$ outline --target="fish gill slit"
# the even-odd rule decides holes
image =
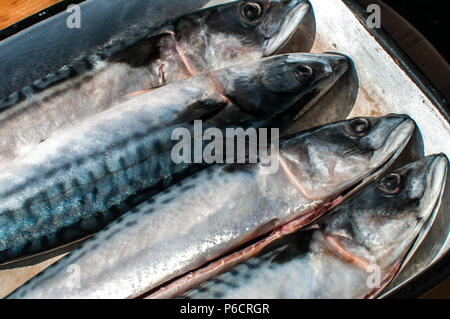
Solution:
[[[288,164],[285,159],[281,156],[279,156],[279,161],[282,168],[289,180],[295,187],[306,199],[310,200],[314,200],[313,196],[307,192],[307,191],[301,184],[290,169]]]
[[[175,35],[175,32],[171,30],[166,30],[165,33],[169,34],[173,39],[175,42],[175,47],[177,52],[183,63],[183,64],[191,76],[195,76],[201,73],[197,70],[195,68],[189,60],[185,53],[185,49],[178,42]]]
[[[365,270],[370,266],[370,262],[369,262],[363,258],[356,256],[344,248],[334,237],[330,236],[325,236],[326,241],[334,248],[336,252],[350,262],[359,267]]]

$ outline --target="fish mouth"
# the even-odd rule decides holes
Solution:
[[[282,22],[279,28],[273,37],[266,41],[266,46],[263,53],[263,57],[269,56],[273,54],[287,43],[301,22],[309,11],[311,7],[310,2],[303,0],[297,0],[295,4],[292,9],[290,9],[284,17]]]
[[[320,75],[318,76],[316,88],[326,92],[340,79],[349,68],[350,64],[350,59],[346,56],[342,54],[336,53],[327,53],[329,52],[318,55],[310,54],[314,57],[319,61],[323,63],[323,67]]]
[[[374,155],[372,161],[374,164],[374,166],[379,166],[376,164],[384,162],[384,158],[386,154],[398,155],[405,148],[413,134],[415,130],[416,126],[415,122],[407,115],[390,114],[385,118],[395,121],[401,119],[402,121],[398,123],[394,126],[390,128],[383,142],[381,147],[377,147],[374,151]]]
[[[424,178],[426,193],[423,199],[426,203],[427,207],[420,211],[424,212],[419,217],[422,223],[418,223],[418,231],[414,242],[406,255],[403,259],[398,273],[402,271],[420,247],[422,243],[427,236],[437,216],[442,198],[445,188],[449,162],[447,156],[442,153],[440,154],[432,155],[422,159],[422,161],[429,161],[428,168],[424,174],[425,180]],[[408,279],[408,282],[412,280],[417,276],[414,276]],[[405,281],[402,285],[407,284]]]
[[[436,205],[436,201],[432,199],[435,198],[436,194],[440,194],[445,187],[448,168],[448,159],[445,154],[441,153],[442,154],[432,155],[431,158],[431,162],[427,171],[426,176],[426,189],[430,189],[425,193],[426,198],[425,199],[427,203],[432,206],[429,210],[432,210]],[[430,217],[426,215],[419,217],[425,218]]]
[[[350,59],[346,56],[342,54],[338,53],[330,52],[325,52],[327,53],[323,53],[323,56],[327,57],[327,62],[330,66],[332,71],[334,81],[333,82],[333,83],[345,73],[349,68],[350,63]]]

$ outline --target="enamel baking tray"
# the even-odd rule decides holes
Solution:
[[[418,124],[419,130],[395,166],[398,166],[426,155],[443,152],[450,158],[450,145],[449,104],[382,29],[370,29],[366,23],[368,14],[353,0],[311,0],[312,10],[283,52],[337,52],[347,55],[352,59],[354,66],[318,104],[302,118],[301,122],[294,125],[289,131],[355,116],[378,116],[390,113],[402,113],[410,115]],[[221,0],[152,0],[117,0],[113,1],[95,0],[80,1],[63,1],[56,5],[0,32],[0,85],[0,99],[54,71],[78,57],[91,53],[113,39],[127,37],[145,28],[157,25],[167,20],[207,6],[228,2]],[[420,235],[400,272],[381,295],[386,298],[415,298],[421,296],[450,275],[450,188],[449,177],[442,199],[430,222]],[[52,255],[53,258],[30,267],[0,268],[0,298],[61,257]],[[81,10],[81,29],[68,29],[65,24],[69,13],[64,11],[70,3],[79,3]]]

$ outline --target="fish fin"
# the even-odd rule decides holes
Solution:
[[[283,264],[301,256],[307,253],[309,250],[310,243],[312,239],[314,231],[311,230],[307,231],[303,230],[296,233],[286,236],[282,238],[277,242],[272,243],[275,246],[282,247],[282,250],[272,258],[271,263],[279,264]],[[273,247],[268,247],[266,251],[271,251],[275,247],[271,246]]]
[[[111,63],[124,63],[136,68],[143,67],[147,65],[151,64],[151,62],[160,58],[161,50],[160,42],[162,38],[169,36],[168,33],[161,32],[161,33],[143,38],[130,44],[124,44],[120,47],[116,44],[117,48],[112,49],[112,52],[108,56],[106,60]]]
[[[246,158],[246,163],[234,163],[225,165],[222,169],[223,171],[227,173],[231,173],[239,171],[246,171],[250,172],[257,164],[254,164],[248,163],[248,158]]]
[[[222,110],[230,104],[230,101],[224,96],[218,93],[213,91],[209,91],[200,98],[195,101],[186,107],[184,111],[179,114],[172,124],[174,125],[182,123],[190,123],[196,120],[205,120],[213,116]]]

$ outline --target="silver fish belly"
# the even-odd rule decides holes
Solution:
[[[17,290],[12,296],[20,298],[127,298],[138,297],[176,277],[187,273],[294,219],[299,218],[304,226],[316,219],[324,212],[322,208],[346,189],[358,182],[399,153],[409,139],[414,129],[414,123],[406,116],[391,116],[383,118],[360,118],[328,125],[289,137],[281,142],[278,158],[281,166],[277,173],[267,174],[263,164],[238,164],[213,166],[187,179],[130,211],[88,241],[80,248],[47,269],[39,276]],[[80,284],[76,289],[72,286],[65,270],[71,264],[76,264],[80,270]],[[359,138],[355,143],[355,133]]]

